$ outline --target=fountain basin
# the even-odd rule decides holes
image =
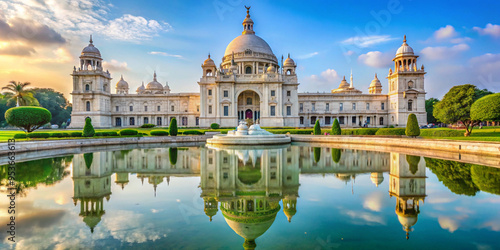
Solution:
[[[242,121],[239,125],[236,130],[228,131],[228,135],[214,135],[212,139],[207,139],[207,144],[222,145],[268,145],[287,144],[291,142],[291,137],[285,135],[277,134],[273,134],[267,131],[262,129],[258,124],[253,125],[248,128],[246,122]]]

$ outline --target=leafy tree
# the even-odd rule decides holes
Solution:
[[[177,124],[176,119],[174,116],[171,120],[169,128],[169,134],[172,136],[177,136],[178,132]]]
[[[51,120],[51,113],[47,109],[39,107],[33,107],[30,106],[26,107],[19,107],[11,108],[5,112],[5,118],[8,124],[17,127],[21,128],[29,133],[41,127],[47,123]]]
[[[494,194],[500,195],[500,169],[498,168],[489,167],[477,165],[473,165],[471,169],[471,173],[472,179],[478,188],[482,191]]]
[[[341,156],[341,150],[336,148],[332,148],[331,151],[332,156],[332,160],[336,163],[339,163]]]
[[[471,111],[471,119],[477,121],[500,121],[500,93],[495,93],[497,94],[492,94],[482,97],[472,104]]]
[[[7,125],[5,118],[5,112],[11,107],[7,105],[8,99],[5,95],[0,93],[0,127],[3,127]]]
[[[476,185],[471,176],[471,164],[462,163],[453,161],[444,160],[429,158],[425,157],[426,166],[430,169],[443,184],[452,192],[460,195],[475,196],[479,189]]]
[[[31,90],[27,90],[26,87],[32,83],[27,82],[23,83],[20,82],[16,83],[15,81],[11,81],[4,87],[2,87],[2,90],[4,90],[8,92],[8,97],[13,101],[15,101],[17,107],[22,106],[38,106],[38,102],[36,100],[33,96],[33,94]]]
[[[336,117],[334,121],[335,122],[333,122],[331,134],[334,135],[341,135],[341,130],[338,119]]]
[[[321,135],[321,128],[319,123],[319,119],[318,121],[317,119],[313,130],[314,135]]]
[[[314,156],[314,160],[317,164],[320,160],[321,154],[321,148],[317,147],[314,147],[313,152]]]
[[[65,98],[63,94],[52,89],[48,88],[32,88],[33,97],[37,99],[40,106],[45,108],[49,110],[52,114],[52,118],[51,123],[61,126],[63,122],[67,122],[71,116],[71,105],[67,99]]]
[[[488,95],[493,94],[494,94],[494,93],[486,89],[476,89],[475,92],[475,98],[476,100]]]
[[[469,84],[464,84],[466,85],[461,85],[452,87],[442,100],[435,104],[433,114],[436,118],[442,122],[452,124],[450,123],[462,122],[466,128],[466,132],[463,136],[468,136],[471,134],[473,127],[479,123],[471,119],[470,112],[472,104],[483,94],[483,91],[479,90],[473,85]]]
[[[430,99],[425,100],[425,106],[427,114],[427,122],[430,123],[436,123],[439,121],[433,116],[434,105],[439,102],[439,99],[434,98],[430,98]]]
[[[419,126],[418,121],[415,114],[411,113],[408,117],[405,134],[408,136],[413,137],[419,136],[420,134],[420,130]]]
[[[177,162],[178,153],[178,149],[175,147],[173,148],[169,148],[169,160],[171,164],[171,165],[175,165]]]
[[[91,122],[91,118],[89,117],[88,116],[85,120],[85,123],[83,131],[83,137],[93,137],[95,135],[95,131]]]

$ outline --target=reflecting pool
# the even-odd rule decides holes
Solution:
[[[499,249],[500,240],[500,168],[496,168],[404,154],[289,145],[277,147],[258,148],[216,147],[136,148],[84,153],[17,163],[16,244],[9,244],[5,230],[1,230],[2,242],[0,248],[35,249],[127,248],[206,249],[323,249],[339,248],[356,249],[362,248],[407,249]],[[0,166],[2,197],[0,201],[0,224],[5,225],[9,222],[7,191],[7,165]]]

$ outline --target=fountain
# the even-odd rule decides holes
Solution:
[[[285,135],[273,134],[263,129],[257,124],[251,125],[249,129],[245,121],[240,121],[239,125],[236,130],[228,131],[227,135],[214,135],[212,139],[207,139],[207,144],[232,145],[266,145],[287,144],[291,142],[291,138]]]

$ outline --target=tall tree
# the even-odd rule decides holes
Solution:
[[[425,100],[425,106],[427,114],[427,122],[430,123],[436,123],[439,121],[433,116],[434,105],[439,102],[439,99],[434,98],[430,98],[430,99]]]
[[[19,82],[11,81],[4,87],[1,88],[11,94],[7,94],[14,100],[15,100],[16,104],[17,107],[22,106],[39,106],[33,103],[37,103],[35,97],[34,99],[32,91],[27,89],[26,87],[30,85],[32,83],[26,82],[23,83]]]
[[[60,127],[63,122],[67,122],[71,115],[71,105],[67,99],[65,98],[63,94],[54,90],[50,88],[34,88],[33,90],[34,96],[38,101],[41,107],[48,109],[51,112],[52,116],[51,124],[58,124]]]
[[[464,136],[468,136],[471,134],[473,127],[477,125],[478,121],[472,120],[470,115],[471,105],[483,94],[473,85],[469,84],[453,86],[445,95],[442,100],[435,104],[433,114],[436,118],[442,122],[451,124],[459,122],[463,123],[466,129]]]

